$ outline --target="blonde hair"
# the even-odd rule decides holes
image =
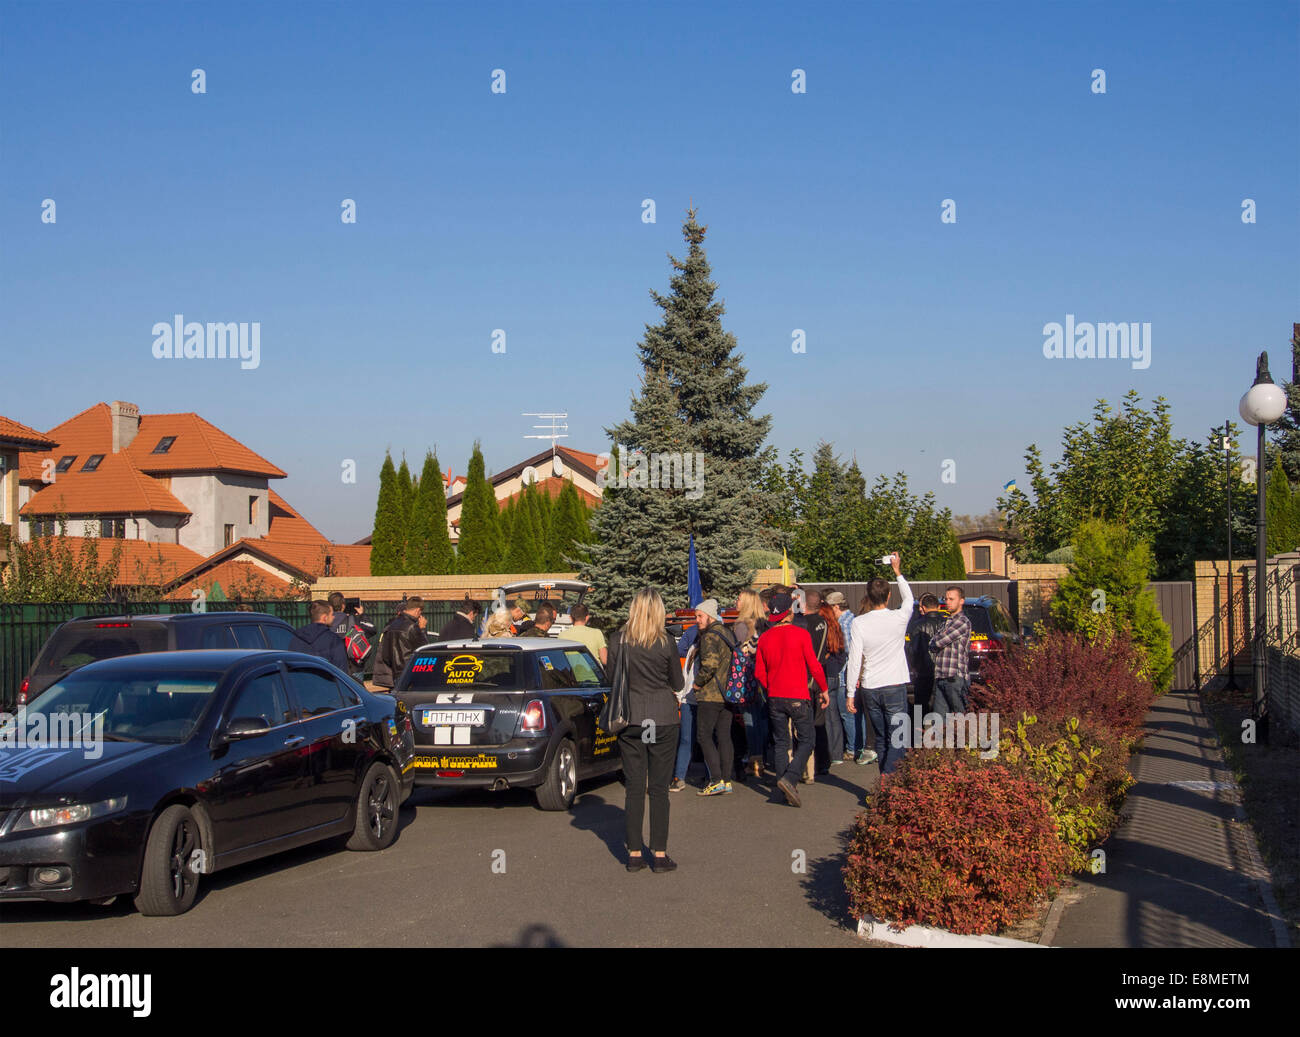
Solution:
[[[500,637],[509,636],[511,623],[510,612],[504,609],[497,609],[492,613],[487,622],[485,636],[490,637]]]
[[[756,632],[758,622],[766,618],[767,612],[759,593],[751,589],[744,589],[739,592],[737,602],[738,620],[744,622],[751,633]]]
[[[623,638],[626,643],[645,648],[667,641],[665,604],[659,593],[652,588],[646,587],[636,592],[629,609],[629,617],[623,629]]]

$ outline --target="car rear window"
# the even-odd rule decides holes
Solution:
[[[987,608],[981,606],[966,604],[963,609],[971,623],[973,635],[983,635],[987,637],[993,635],[993,630]]]
[[[42,652],[35,672],[44,675],[56,675],[95,661],[129,655],[168,650],[167,628],[163,624],[146,622],[106,621],[102,624],[80,623],[66,625],[55,632]]]
[[[421,651],[415,655],[409,669],[408,690],[416,691],[446,688],[465,689],[477,688],[520,689],[519,652],[467,652],[453,651]]]

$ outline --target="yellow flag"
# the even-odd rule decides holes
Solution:
[[[784,546],[783,547],[783,555],[781,565],[784,585],[789,586],[792,584],[789,565]]]

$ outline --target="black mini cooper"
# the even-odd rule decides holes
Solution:
[[[286,651],[199,650],[126,656],[83,665],[57,681],[30,705],[0,720],[0,905],[9,900],[104,901],[128,893],[144,915],[175,915],[193,905],[201,875],[330,837],[346,838],[349,850],[383,850],[396,838],[399,805],[411,792],[412,735],[408,716],[395,698],[371,694],[333,667],[314,657]]]
[[[583,644],[558,638],[524,638],[437,642],[415,651],[393,690],[412,714],[415,744],[414,774],[416,786],[472,787],[502,790],[512,787],[535,788],[538,805],[544,810],[567,810],[572,803],[578,781],[618,771],[621,765],[615,737],[600,730],[596,721],[609,692],[602,667]]]

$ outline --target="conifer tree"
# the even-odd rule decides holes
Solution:
[[[407,558],[410,545],[410,525],[415,493],[415,489],[407,462],[404,456],[397,471],[397,481],[398,501],[397,505],[399,522],[398,539],[400,546],[398,574],[411,572],[407,565]]]
[[[501,573],[510,571],[505,568],[505,557],[509,552],[509,547],[513,537],[514,524],[517,511],[515,500],[512,496],[508,501],[505,507],[500,510],[500,525],[503,547],[502,564],[497,568]]]
[[[572,483],[566,481],[555,503],[555,514],[551,539],[552,558],[549,566],[555,571],[563,571],[573,567],[580,568],[585,559],[581,546],[589,541],[591,535],[587,515],[588,510]]]
[[[499,510],[493,489],[485,474],[485,466],[480,444],[476,441],[467,471],[467,483],[463,492],[460,525],[458,572],[471,574],[499,572],[498,566],[502,559]]]
[[[1299,547],[1293,522],[1292,495],[1282,463],[1274,462],[1265,488],[1266,540],[1266,551],[1269,556],[1295,550]]]
[[[370,560],[371,575],[381,576],[400,575],[402,571],[402,554],[404,547],[404,523],[399,520],[400,499],[398,493],[397,474],[390,455],[387,452],[380,474],[380,485],[372,537]]]
[[[638,350],[642,373],[640,393],[631,400],[631,419],[606,430],[616,445],[604,481],[602,505],[594,514],[592,543],[584,545],[591,558],[583,571],[594,585],[593,606],[616,622],[625,618],[632,595],[643,585],[659,589],[669,609],[686,606],[687,548],[693,533],[704,592],[729,602],[754,576],[742,565],[741,552],[757,541],[766,504],[759,484],[761,451],[772,418],[752,413],[766,391],[766,385],[749,383],[735,337],[722,329],[723,303],[714,297],[717,290],[703,246],[706,231],[691,208],[682,228],[688,250],[685,259],[673,259],[669,294],[650,293],[663,314],[659,324],[647,325]],[[691,479],[679,468],[673,485],[661,486],[663,467],[650,471],[651,456],[668,454],[691,459]],[[613,485],[622,470],[630,472],[627,486]],[[703,456],[702,472],[696,468],[697,455]]]
[[[538,572],[538,541],[535,517],[538,511],[531,499],[537,491],[531,486],[525,486],[517,497],[510,541],[506,549],[503,571],[516,574]]]
[[[445,487],[439,464],[432,452],[428,451],[416,489],[408,542],[406,570],[409,574],[427,575],[445,575],[451,570],[452,554],[446,518],[447,513]]]

